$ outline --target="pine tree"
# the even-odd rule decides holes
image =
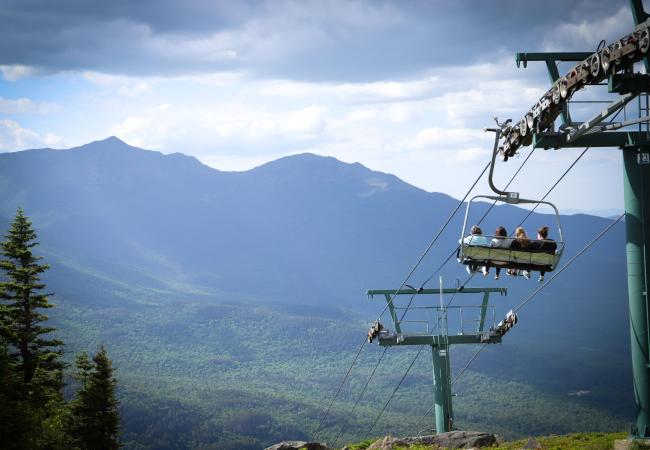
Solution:
[[[72,421],[70,433],[74,437],[81,448],[102,450],[117,449],[122,445],[118,442],[119,422],[118,403],[115,397],[115,387],[116,383],[111,362],[103,345],[100,350],[93,358],[92,364],[89,360],[87,355],[83,353],[76,358],[77,378],[82,385],[71,405]]]
[[[43,257],[33,255],[32,250],[37,244],[35,231],[22,209],[18,209],[16,216],[4,241],[0,243],[0,267],[4,272],[0,286],[0,387],[0,409],[11,412],[8,417],[0,416],[4,424],[0,428],[0,433],[8,448],[51,448],[48,435],[52,435],[53,425],[47,433],[44,426],[64,408],[62,393],[63,382],[62,371],[65,365],[60,359],[62,341],[46,337],[55,328],[43,326],[48,317],[40,311],[52,307],[48,300],[48,295],[41,291],[46,287],[40,280],[40,275],[50,266],[38,263]]]
[[[33,420],[32,408],[24,401],[21,395],[22,379],[19,375],[6,347],[1,337],[0,340],[0,441],[5,449],[19,449],[31,447],[33,442],[32,436]]]
[[[58,392],[62,387],[62,372],[65,363],[60,361],[62,341],[45,336],[56,330],[52,327],[48,327],[41,325],[49,318],[39,310],[52,308],[47,295],[41,291],[46,287],[40,280],[40,274],[49,269],[49,264],[38,264],[42,257],[33,254],[31,249],[38,244],[31,222],[24,214],[23,210],[19,208],[4,242],[0,243],[0,254],[5,258],[0,261],[0,268],[6,272],[6,281],[0,282],[0,299],[4,301],[3,315],[4,329],[10,352],[17,362],[17,367],[22,376],[24,385],[29,386],[38,367],[43,370],[38,380]]]

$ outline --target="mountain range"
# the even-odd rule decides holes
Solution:
[[[225,374],[252,364],[264,373],[266,388],[243,387],[226,375],[214,389],[241,389],[255,396],[275,389],[271,367],[287,363],[313,365],[331,351],[330,365],[341,354],[353,353],[367,326],[383,308],[382,300],[369,301],[364,294],[367,289],[396,289],[459,201],[445,194],[422,191],[389,174],[311,154],[289,156],[243,172],[226,172],[207,167],[192,157],[177,153],[168,155],[132,147],[114,137],[67,150],[40,149],[0,154],[0,225],[5,231],[19,206],[32,219],[41,243],[38,249],[52,267],[45,279],[58,307],[50,314],[73,351],[102,343],[114,349],[116,366],[125,381],[124,392],[153,395],[145,380],[155,380],[161,386],[155,397],[160,403],[182,402],[172,410],[183,411],[183,389],[169,385],[182,380],[186,387],[198,383],[194,377],[211,367]],[[615,428],[633,414],[623,224],[618,224],[601,240],[554,279],[520,311],[520,321],[499,346],[490,347],[471,367],[475,376],[501,383],[518,383],[559,402],[568,401],[604,412]],[[406,284],[419,286],[430,277],[427,287],[456,286],[469,278],[453,257],[438,273],[436,269],[452,254],[462,233],[462,207]],[[536,281],[504,276],[498,281],[475,274],[465,285],[508,288],[508,296],[492,298],[496,322],[537,288]],[[567,262],[612,220],[577,213],[561,217]],[[262,433],[253,439],[250,429],[218,416],[233,448],[254,447],[284,436]],[[487,233],[502,224],[511,232],[528,211],[507,205],[495,207],[481,224]],[[337,382],[345,364],[328,367],[305,397],[312,422],[318,415],[317,394]],[[279,350],[280,360],[265,354],[260,342],[240,332],[255,329],[257,322],[274,331],[265,338],[277,349],[292,335],[290,349]],[[125,394],[126,431],[132,449],[139,446],[134,396]],[[182,447],[211,441],[197,437],[208,418],[168,441]],[[205,354],[185,350],[209,336],[221,342],[220,350],[207,349],[213,359],[201,366]],[[530,233],[541,224],[549,224],[557,240],[554,215],[533,213],[525,224]],[[291,428],[296,436],[309,436],[314,424],[308,421]],[[219,322],[219,329],[195,335],[207,318]],[[473,204],[471,222],[476,221],[490,206],[486,203]],[[454,305],[474,305],[479,299],[458,295]],[[488,411],[468,421],[473,424],[490,423]],[[209,414],[210,408],[196,400],[203,412],[188,412],[188,417]],[[514,434],[537,431],[523,423]],[[165,371],[150,373],[154,368],[169,367],[175,381]],[[425,375],[412,389],[430,384]],[[458,349],[459,360],[471,353],[469,349]],[[310,374],[297,380],[310,386]],[[227,448],[224,440],[214,448]]]

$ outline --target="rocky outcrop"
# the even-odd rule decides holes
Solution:
[[[274,445],[265,449],[266,450],[333,450],[323,444],[315,442],[295,441],[285,441]]]
[[[398,448],[407,448],[414,444],[436,446],[447,449],[475,449],[494,446],[493,445],[498,443],[496,436],[490,433],[466,431],[454,431],[437,435],[400,438],[388,436],[378,440],[368,447],[367,450],[390,450]],[[285,441],[267,448],[264,450],[332,450],[327,445],[315,442],[293,441]]]
[[[443,448],[452,449],[463,449],[489,447],[497,443],[497,439],[495,435],[489,433],[465,431],[454,431],[437,435],[416,437],[398,438],[388,436],[373,443],[367,450],[391,450],[398,447],[407,447],[414,444],[427,445],[435,445]]]

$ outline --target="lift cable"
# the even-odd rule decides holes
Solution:
[[[556,277],[561,273],[579,257],[593,245],[617,223],[626,215],[623,213],[597,235],[581,250],[562,267],[556,272],[543,284],[539,286],[515,308],[513,310],[515,313],[531,300]],[[479,353],[484,349],[487,344],[483,344],[471,359],[467,365],[460,371],[452,382],[452,384],[464,373],[472,362],[477,358]]]
[[[376,425],[399,388],[405,379],[426,345],[421,345],[420,348],[415,356],[398,384],[387,401],[385,403],[382,409],[376,418],[373,424],[366,434],[369,435]]]
[[[549,190],[544,196],[541,201],[545,200],[546,198],[553,189],[562,179],[573,167],[582,157],[590,147],[586,147],[574,162],[560,178]],[[533,207],[519,225],[520,227],[536,209],[539,205],[539,203]],[[620,108],[613,117],[612,115],[611,121],[613,121],[617,118],[620,113],[624,111],[624,107]]]
[[[483,349],[488,345],[484,343],[480,347],[470,359],[466,365],[461,369],[453,379],[451,383],[453,385],[464,373],[478,356]]]
[[[441,265],[422,283],[421,288],[425,288],[424,287],[452,258],[456,252],[458,248],[454,248],[449,255]],[[534,148],[528,155],[522,163],[506,185],[504,189],[507,189],[514,180],[519,173],[535,151]],[[494,207],[498,201],[495,200],[478,222],[477,224],[480,225]],[[412,303],[414,296],[412,296],[404,312],[400,321],[404,318]],[[462,284],[462,288],[470,281],[474,274],[470,274],[472,275]],[[448,307],[451,302],[455,294],[447,305]]]
[[[546,198],[582,157],[590,147],[587,147],[546,193],[546,194],[542,200]],[[457,375],[452,382],[452,385],[465,372],[471,363],[475,360],[487,344],[483,344],[479,349],[472,357],[468,363]],[[528,154],[528,155],[505,187],[506,190],[531,156],[535,149]],[[455,248],[445,261],[423,284],[423,286],[440,270],[446,265],[456,251]],[[496,204],[498,202],[494,201],[478,222],[480,224],[487,216]],[[470,281],[477,272],[473,272],[468,278],[459,288],[459,292]],[[430,408],[418,422],[417,427],[422,420],[431,412],[432,408]],[[526,219],[530,216],[536,207],[535,206],[529,213],[519,226],[524,223]],[[455,292],[447,304],[447,308],[451,304],[456,294]],[[551,280],[551,277],[547,282]]]
[[[603,230],[594,238],[578,253],[561,268],[550,277],[547,282],[541,285],[534,291],[515,308],[513,310],[515,313],[519,310],[525,305],[538,293],[550,282],[561,273],[576,259],[580,256],[594,244],[617,223],[626,215],[623,212],[619,217],[610,224]]]
[[[512,312],[516,312],[520,309],[527,303],[540,291],[558,275],[564,270],[576,259],[580,256],[594,244],[618,222],[626,215],[623,212],[619,217],[603,230],[594,238],[577,254],[547,280],[548,281],[537,288],[521,303]],[[452,384],[456,382],[462,375],[473,361],[477,358],[479,354],[487,344],[482,344],[478,351],[474,354],[470,360],[466,365],[456,376],[452,381]]]
[[[509,181],[504,188],[504,190],[508,189],[508,188],[514,180],[515,178],[519,173],[523,167],[527,162],[535,151],[535,149],[533,149],[527,156],[520,166]],[[481,224],[483,220],[484,220],[494,207],[498,201],[494,200],[492,204],[477,223],[479,225]]]
[[[578,157],[574,162],[567,170],[563,176],[555,183],[542,199],[543,202],[546,198],[553,189],[561,180],[572,168],[590,147],[587,147]],[[612,117],[611,122],[615,120],[621,112],[624,112],[625,108],[623,105]],[[536,204],[531,210],[522,221],[519,226],[523,224],[537,207],[540,204]]]
[[[537,288],[523,301],[512,311],[517,312],[554,279],[558,275],[563,271],[594,244],[626,215],[623,213],[615,220],[604,229],[595,237],[579,252],[560,269],[556,272],[543,284]],[[482,344],[469,361],[459,372],[452,381],[452,385],[459,379],[476,359],[487,344]],[[428,416],[433,409],[431,406],[423,415],[409,432],[409,434],[416,429],[426,416]]]
[[[403,288],[438,239],[449,224],[456,213],[460,208],[471,192],[490,166],[490,162],[488,162],[467,192],[449,216],[444,224],[437,233],[406,277],[395,292],[389,299],[377,318],[377,322],[393,301],[398,292]]]
[[[380,357],[367,380],[364,386],[347,418],[341,429],[336,437],[334,441],[334,448],[338,448],[339,440],[343,434],[356,408],[363,396],[366,390],[376,371],[384,357],[387,351],[391,347],[385,347]]]
[[[551,192],[562,180],[584,155],[591,147],[586,147],[578,157],[574,161],[569,167],[551,187],[542,198],[539,202],[544,201]],[[524,219],[520,223],[518,226],[519,227],[529,218],[532,213],[536,210],[540,203],[537,203],[528,213]]]
[[[471,192],[490,166],[490,162],[488,162],[467,192],[449,216],[444,224],[429,244],[418,260],[412,268],[400,286],[389,299],[377,318],[378,322],[385,311],[393,301],[396,295],[406,284],[417,268],[431,249],[444,230],[451,221],[453,217],[460,208]],[[329,405],[325,414],[321,420],[314,434],[315,434],[319,431],[333,404],[340,392],[360,354],[368,340],[364,340],[357,353],[337,391]]]
[[[379,315],[378,320],[393,301],[397,292],[402,289],[410,277],[414,272],[429,251],[465,201],[478,182],[490,165],[490,163],[488,163],[474,182],[463,198],[452,212],[445,223],[431,242],[425,251],[411,271],[405,280],[389,300]],[[436,270],[433,274],[422,283],[421,288],[423,288],[448,262],[453,256],[456,251],[455,248],[444,262]],[[533,154],[534,148],[525,159],[511,178],[506,187],[507,188],[513,181]],[[410,299],[400,319],[400,323],[404,318],[409,309],[416,294],[413,294]],[[473,272],[460,288],[460,290],[473,278],[474,274]],[[482,221],[496,204],[496,200],[484,215],[481,220]],[[455,293],[448,303],[447,308],[451,303],[455,296]],[[376,423],[376,421],[373,425],[373,429]],[[399,388],[399,384],[395,391]]]
[[[394,299],[396,294],[401,290],[433,246],[442,233],[446,228],[485,172],[491,163],[488,163],[479,175],[465,195],[459,202],[437,234],[432,240],[400,286],[389,300],[380,313],[377,320],[378,321]],[[352,369],[367,341],[364,340],[338,389],[325,414],[318,425],[316,432],[319,431],[333,404],[338,396]],[[589,148],[588,146],[575,161],[549,190],[542,200],[544,200],[566,175],[586,152]],[[533,152],[531,152],[520,166],[506,186],[506,189],[509,186],[529,159]],[[453,256],[454,250],[444,263],[422,284],[422,288]],[[403,320],[415,296],[415,293],[411,298],[400,320]],[[492,209],[496,203],[495,201],[481,219],[481,222]],[[471,274],[462,286],[463,287],[471,280],[474,274]],[[522,223],[531,215],[535,208],[533,208],[526,217]],[[450,300],[447,306],[454,300],[455,293]]]
[[[423,282],[421,286],[422,288],[450,261],[456,252],[458,248],[454,248],[444,262]],[[514,174],[506,185],[504,189],[507,189],[511,184],[535,151],[534,148],[527,156]],[[485,212],[483,216],[478,222],[479,225],[495,206],[498,201],[494,201],[487,211]]]
[[[334,402],[340,393],[343,386],[347,380],[349,376],[354,365],[358,359],[361,352],[367,343],[367,339],[364,339],[363,343],[359,348],[350,366],[347,371],[347,372],[339,386],[336,393],[332,399],[325,413],[321,419],[314,433],[315,436],[321,428],[324,421],[328,415]]]
[[[412,435],[413,432],[417,430],[420,425],[424,420],[431,412],[434,409],[435,405],[435,400],[432,405],[429,408],[420,418],[416,423],[407,433],[407,435]]]

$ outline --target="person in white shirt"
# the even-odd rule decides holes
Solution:
[[[497,248],[502,248],[509,249],[511,245],[513,239],[508,238],[508,234],[506,230],[503,226],[499,226],[495,231],[495,236],[490,243],[490,247]],[[496,267],[496,273],[494,279],[499,280],[500,275],[501,267]]]

